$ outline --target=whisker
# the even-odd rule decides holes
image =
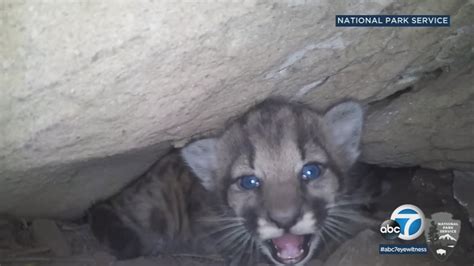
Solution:
[[[318,235],[319,235],[323,243],[323,247],[325,248],[328,244],[328,243],[325,237],[323,232],[322,231],[318,231]]]
[[[344,220],[336,219],[334,218],[336,217],[329,216],[326,218],[326,222],[330,222],[330,223],[343,227],[341,226],[345,226],[349,224],[348,223],[343,221]]]
[[[340,229],[339,226],[334,224],[330,222],[327,222],[326,225],[336,233],[341,236],[344,237],[344,233],[346,233]]]
[[[329,215],[334,214],[338,214],[350,216],[352,217],[353,216],[364,216],[361,213],[352,211],[336,210],[329,210],[328,213]]]
[[[330,217],[331,216],[343,218],[356,223],[359,224],[370,224],[368,225],[378,224],[378,222],[376,219],[368,217],[359,213],[346,212],[342,212],[337,211],[328,213]]]
[[[229,254],[233,261],[238,262],[237,266],[238,265],[240,265],[240,261],[242,260],[242,255],[244,254],[245,248],[245,244],[250,236],[247,234],[242,234],[238,239],[233,242],[235,243],[233,243],[225,249],[232,250]]]
[[[333,208],[335,209],[330,209],[327,211],[328,215],[335,214],[339,214],[348,216],[353,217],[353,216],[360,217],[365,216],[360,212],[351,210],[347,210],[338,208]]]
[[[240,238],[243,232],[243,229],[241,228],[236,228],[220,237],[218,239],[215,243],[219,246],[225,247],[233,243],[235,243],[236,240]]]
[[[254,262],[254,258],[255,248],[254,250],[255,242],[254,240],[251,236],[249,239],[250,244],[249,245],[250,260],[251,264],[254,264],[255,260]]]
[[[326,208],[327,209],[335,207],[340,207],[345,206],[349,207],[350,206],[361,206],[368,203],[368,202],[364,200],[358,201],[350,200],[352,201],[342,201],[327,205]]]
[[[226,226],[221,226],[213,230],[207,232],[207,235],[213,235],[221,233],[227,230],[233,229],[236,228],[242,227],[242,224],[236,223],[231,223],[233,224],[224,225]]]
[[[340,243],[342,242],[340,238],[334,234],[332,230],[328,230],[330,229],[326,227],[322,227],[321,230],[325,233],[331,238],[337,242]]]
[[[342,241],[341,242],[347,238],[342,234],[345,232],[341,232],[341,230],[332,224],[328,223],[326,223],[327,228],[328,230],[333,232],[338,238],[338,239]]]
[[[244,247],[245,246],[241,244],[244,244],[250,236],[244,233],[242,234],[241,234],[239,238],[235,240],[235,242],[229,247],[233,249],[237,247],[240,247],[240,252]]]
[[[347,228],[348,223],[345,223],[339,220],[334,219],[330,218],[326,220],[327,223],[331,225],[336,229],[342,233],[346,234],[349,236],[353,234],[345,228]],[[344,227],[345,225],[346,227]]]
[[[325,209],[329,212],[334,211],[338,211],[357,214],[363,213],[363,212],[357,209],[345,207],[333,207]]]
[[[327,219],[335,220],[339,222],[346,223],[357,221],[357,219],[361,218],[361,217],[356,215],[352,215],[341,213],[329,213],[327,217]]]
[[[239,222],[241,223],[245,221],[243,218],[235,217],[224,217],[214,216],[212,217],[207,217],[198,219],[199,222],[208,223],[212,223],[229,222]]]

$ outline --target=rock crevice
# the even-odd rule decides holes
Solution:
[[[366,162],[391,166],[423,165],[428,168],[474,170],[474,105],[473,70],[474,3],[462,0],[410,2],[399,0],[371,1],[358,5],[349,5],[344,1],[284,1],[276,3],[263,1],[192,3],[188,1],[126,2],[101,1],[92,3],[51,1],[32,3],[7,0],[1,8],[0,41],[0,212],[31,216],[77,216],[94,201],[110,195],[142,172],[173,143],[182,143],[191,138],[221,128],[229,118],[235,117],[256,103],[270,96],[279,96],[302,101],[322,109],[343,98],[354,98],[367,105],[368,111],[362,159]],[[446,28],[335,28],[334,14],[356,14],[450,14],[452,27]]]

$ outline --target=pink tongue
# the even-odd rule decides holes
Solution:
[[[284,234],[284,235],[278,238],[272,239],[272,241],[275,246],[278,250],[280,254],[280,257],[286,259],[295,258],[299,256],[300,254],[300,250],[304,240],[304,237],[302,236],[290,234]]]

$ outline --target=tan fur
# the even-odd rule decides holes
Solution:
[[[143,246],[139,254],[133,255],[151,255],[168,250],[174,250],[181,246],[189,246],[191,240],[196,238],[199,229],[195,220],[206,213],[205,193],[204,189],[183,162],[177,151],[173,151],[158,162],[142,177],[106,202],[98,205],[113,210],[126,227],[132,228],[139,237]]]

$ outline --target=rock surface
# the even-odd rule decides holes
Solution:
[[[441,169],[453,168],[462,169],[473,169],[474,153],[474,70],[474,64],[469,65],[453,66],[449,73],[442,73],[442,69],[438,71],[439,77],[434,79],[419,82],[393,100],[387,99],[369,104],[367,131],[364,137],[364,153],[363,158],[370,163],[393,166],[400,166],[419,165],[430,168]]]
[[[61,257],[70,256],[72,253],[68,244],[66,240],[63,236],[56,224],[53,220],[40,219],[32,222],[33,236],[40,246],[48,247],[54,255]]]
[[[469,221],[474,228],[474,192],[473,194],[474,188],[474,172],[468,172],[454,171],[454,178],[453,187],[454,197],[459,203],[461,205],[465,208],[469,216]]]
[[[474,39],[474,2],[465,0],[412,2],[397,0],[375,0],[356,5],[341,1],[304,1],[290,0],[278,2],[248,0],[240,2],[230,1],[100,1],[96,2],[66,1],[27,2],[8,0],[1,5],[0,48],[0,212],[32,216],[77,216],[94,201],[110,195],[143,171],[175,142],[181,144],[191,137],[220,128],[226,120],[237,115],[256,102],[274,94],[301,100],[320,108],[346,97],[358,99],[369,106],[368,124],[366,128],[364,161],[386,165],[421,165],[438,168],[474,169],[472,58]],[[451,28],[334,28],[334,14],[451,14]]]

